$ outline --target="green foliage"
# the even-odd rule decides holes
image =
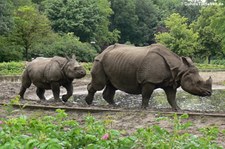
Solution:
[[[223,6],[224,7],[219,7],[215,10],[217,10],[216,14],[215,12],[214,15],[210,17],[211,19],[211,24],[210,24],[211,26],[210,27],[214,30],[216,34],[222,38],[222,42],[221,40],[222,45],[222,49],[225,54],[225,37],[224,39],[225,35],[225,22],[224,24],[225,18],[225,7]],[[225,6],[225,3],[224,4]]]
[[[208,61],[209,64],[212,56],[219,56],[223,55],[221,41],[222,39],[220,35],[216,34],[216,33],[212,27],[211,25],[213,20],[214,15],[217,14],[219,7],[217,6],[209,6],[207,7],[203,7],[200,12],[200,15],[196,21],[192,23],[192,28],[196,31],[194,32],[198,32],[199,36],[198,40],[199,46],[196,52],[197,55],[203,57],[207,57]]]
[[[197,68],[201,70],[225,70],[225,63],[221,64],[202,64],[198,63],[197,65],[196,63]]]
[[[173,14],[165,20],[165,24],[166,26],[169,30],[169,32],[161,33],[156,34],[156,40],[160,43],[164,44],[170,49],[176,53],[183,56],[193,56],[194,52],[198,45],[197,41],[198,37],[198,34],[193,32],[193,30],[189,28],[189,27],[186,22],[187,22],[187,18],[183,17],[176,13]]]
[[[139,128],[135,133],[125,137],[120,131],[112,129],[107,129],[103,121],[97,121],[93,116],[87,115],[82,126],[77,121],[68,119],[68,115],[62,110],[58,109],[56,112],[56,116],[45,116],[34,118],[30,118],[24,115],[17,118],[4,119],[0,118],[0,126],[1,130],[0,135],[0,148],[72,148],[86,148],[88,149],[99,148],[161,148],[222,148],[214,141],[217,139],[220,132],[217,127],[207,128],[201,128],[200,131],[204,136],[199,136],[188,133],[188,129],[192,124],[189,122],[183,122],[183,119],[189,118],[187,114],[180,116],[174,115],[168,122],[175,124],[171,133],[169,131],[157,125],[154,125],[147,128]]]
[[[9,35],[9,41],[11,41],[11,42],[21,46],[25,50],[26,60],[28,60],[28,52],[32,47],[34,44],[38,42],[41,38],[45,36],[51,31],[50,28],[50,23],[46,16],[43,15],[39,13],[39,11],[33,6],[22,6],[17,9],[14,17],[15,25],[14,29],[12,31]]]
[[[199,137],[193,134],[191,134],[186,131],[192,124],[189,122],[183,122],[183,119],[187,119],[189,115],[185,114],[184,114],[180,116],[179,117],[175,114],[172,119],[166,118],[159,118],[162,120],[166,120],[173,124],[173,128],[172,132],[167,131],[166,129],[162,128],[157,125],[151,126],[148,128],[144,129],[142,128],[138,130],[136,135],[137,137],[136,144],[138,147],[145,148],[197,148],[222,148],[214,142],[215,140],[218,136],[213,133],[211,133],[211,129],[209,132],[208,130],[203,128],[205,130],[206,130],[204,133],[208,135],[205,136],[210,136],[205,139],[203,135],[203,137]],[[218,128],[217,132],[213,131],[218,134],[219,133]]]
[[[2,62],[4,63],[0,63],[0,75],[21,75],[25,67],[25,62]]]
[[[1,0],[0,3],[0,35],[4,35],[8,33],[12,27],[13,23],[12,12],[12,2],[11,4],[10,0]]]
[[[79,37],[82,42],[89,42],[94,41],[100,46],[111,43],[112,42],[116,42],[118,37],[118,32],[119,31],[115,30],[111,33],[108,29],[109,23],[110,23],[108,19],[112,13],[110,6],[107,0],[69,0],[65,2],[64,0],[47,0],[46,3],[46,13],[48,17],[52,23],[52,27],[56,32],[60,32],[67,33],[72,32]]]
[[[18,61],[22,59],[23,55],[21,51],[20,52],[21,47],[16,45],[11,44],[8,42],[8,38],[3,36],[0,36],[0,62]]]
[[[65,57],[66,55],[68,56],[72,56],[74,53],[76,56],[78,61],[85,62],[92,62],[94,58],[97,54],[97,52],[93,46],[88,43],[84,43],[80,42],[78,38],[72,34],[71,33],[69,34],[64,34],[60,36],[61,35],[56,34],[52,34],[43,39],[43,40],[41,43],[37,44],[33,47],[32,54],[31,56],[34,57],[41,56],[48,57],[52,57],[56,55]]]
[[[154,40],[154,32],[155,34],[158,19],[157,10],[153,4],[153,2],[148,0],[111,0],[111,6],[114,13],[111,18],[111,28],[120,30],[120,37],[119,41],[120,43],[131,42],[132,44],[141,45],[152,43]]]
[[[24,70],[25,66],[25,62],[2,62],[4,63],[0,63],[0,76],[3,75],[21,75]],[[90,71],[93,65],[92,63],[81,63],[81,64],[85,69],[87,74],[90,74]]]
[[[87,74],[90,74],[90,72],[93,66],[93,63],[81,63],[81,64],[85,69]]]

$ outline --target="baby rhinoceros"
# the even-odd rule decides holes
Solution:
[[[154,44],[149,46],[143,47],[138,47],[118,44],[110,46],[106,49],[99,55],[95,58],[94,65],[91,72],[92,79],[90,83],[87,88],[88,90],[88,94],[85,100],[88,104],[92,103],[95,92],[101,90],[105,87],[103,94],[103,98],[110,104],[115,104],[113,99],[116,90],[121,90],[127,93],[134,94],[142,94],[142,108],[146,108],[153,91],[157,88],[161,88],[166,92],[167,99],[173,110],[179,110],[176,100],[176,94],[177,88],[181,86],[183,90],[191,94],[201,96],[210,96],[212,91],[212,81],[211,77],[207,80],[205,82],[199,74],[198,69],[194,65],[190,58],[186,57],[180,57],[168,49],[164,46],[160,44]]]
[[[87,74],[86,73],[85,69],[77,62],[75,57],[74,54],[72,58],[73,59],[56,56],[52,58],[49,58],[39,57],[28,63],[28,64],[22,76],[22,85],[19,94],[22,100],[24,98],[24,94],[27,88],[29,88],[32,82],[37,88],[36,93],[38,97],[42,100],[46,100],[45,95],[44,97],[45,90],[51,89],[53,93],[54,98],[56,101],[60,101],[59,95],[60,93],[60,86],[62,86],[66,88],[67,92],[68,93],[62,96],[62,101],[66,102],[72,95],[73,93],[73,87],[72,83],[74,79],[78,79],[83,77]]]

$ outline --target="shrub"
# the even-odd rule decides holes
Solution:
[[[22,60],[23,55],[22,51],[23,51],[20,46],[13,45],[13,44],[8,41],[6,37],[0,36],[0,62],[4,62],[15,61]]]
[[[25,62],[2,62],[4,63],[0,63],[0,75],[18,75],[22,74],[23,71],[25,67]]]
[[[97,51],[89,44],[80,42],[78,38],[70,34],[66,34],[61,36],[55,34],[50,37],[45,39],[40,43],[34,46],[32,52],[32,57],[44,56],[45,57],[51,57],[56,56],[56,55],[65,57],[66,55],[68,56],[72,56],[70,55],[75,54],[77,58],[78,61],[85,62],[92,62],[94,58],[97,54]]]
[[[187,118],[187,113],[179,117],[175,114],[171,120],[165,117],[168,121],[174,125],[173,129],[171,132],[157,125],[154,125],[147,128],[139,128],[136,132],[129,136],[124,136],[120,131],[113,129],[107,129],[107,124],[102,121],[97,121],[93,116],[89,115],[84,120],[81,126],[76,120],[69,120],[67,115],[64,110],[58,109],[55,111],[57,112],[56,116],[44,116],[36,118],[29,118],[22,114],[19,118],[4,119],[0,118],[0,148],[56,148],[54,149],[62,148],[88,148],[86,149],[98,148],[161,148],[223,148],[214,142],[218,137],[219,131],[216,127],[199,129],[202,134],[199,136],[188,133],[187,129],[191,126],[190,122],[183,123],[182,119]]]
[[[25,68],[25,62],[2,62],[4,63],[0,63],[0,75],[21,75]],[[91,70],[93,64],[91,63],[81,63],[81,64],[85,69],[87,74],[90,74],[90,70]]]

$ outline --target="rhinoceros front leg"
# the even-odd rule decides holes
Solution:
[[[41,99],[39,100],[46,100],[45,95],[44,97],[45,89],[41,88],[37,88],[36,92],[37,96]]]
[[[66,88],[67,92],[68,93],[62,96],[62,101],[67,102],[67,101],[73,94],[73,87],[72,82],[66,85],[63,86]]]
[[[155,85],[150,83],[147,83],[143,85],[142,88],[142,106],[140,106],[144,109],[146,109],[148,106],[149,101],[152,94],[155,88]]]
[[[113,87],[111,83],[108,83],[106,86],[106,87],[103,92],[103,98],[111,105],[115,105],[114,99],[113,99],[115,94],[116,88],[114,86]]]
[[[164,88],[165,94],[166,92],[167,99],[172,108],[172,110],[176,111],[180,110],[180,109],[177,104],[176,99],[176,89],[174,89],[171,87],[166,87],[168,88]]]
[[[52,84],[51,82],[51,87],[53,94],[55,102],[56,101],[60,101],[59,95],[60,93],[60,86],[58,82],[53,82]]]

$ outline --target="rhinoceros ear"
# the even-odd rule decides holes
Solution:
[[[190,59],[192,58],[186,57],[181,57],[184,64],[188,66],[188,67],[193,66],[194,66],[194,64],[192,60]]]
[[[69,57],[66,53],[65,57],[69,62],[70,58]]]

